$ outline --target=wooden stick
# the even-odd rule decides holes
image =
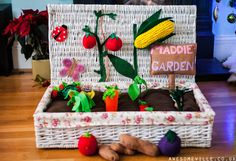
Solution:
[[[175,88],[175,74],[170,74],[168,75],[168,79],[169,87],[168,85],[169,89],[170,90],[174,90]]]

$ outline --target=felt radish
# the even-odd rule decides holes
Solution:
[[[158,144],[161,153],[164,155],[169,156],[177,156],[175,155],[179,154],[181,147],[181,140],[177,135],[176,133],[170,130],[165,134],[165,135],[159,142],[159,146]]]
[[[86,34],[83,38],[83,44],[84,48],[89,49],[93,48],[96,44],[96,40],[95,36],[88,34]]]
[[[146,102],[144,101],[139,100],[139,107],[140,111],[145,111],[145,108],[149,107],[148,106]]]
[[[98,144],[96,139],[95,136],[94,136],[91,134],[87,132],[88,133],[86,133],[81,136],[80,137],[78,143],[78,150],[79,150],[81,154],[88,156],[95,155],[97,153],[98,149]]]
[[[51,98],[54,99],[58,96],[58,90],[56,90],[54,89],[51,93]]]
[[[117,86],[107,86],[106,88],[108,89],[104,92],[103,97],[104,102],[105,100],[106,107],[106,111],[117,111],[118,109],[118,103],[119,91]]]
[[[120,50],[122,46],[122,42],[120,38],[115,35],[117,34],[114,33],[112,34],[111,35],[106,42],[106,44],[105,45],[108,50],[112,51],[116,51]]]
[[[58,26],[53,30],[51,34],[52,35],[52,39],[53,37],[56,41],[61,42],[65,41],[65,39],[66,39],[68,35],[67,26],[65,25],[61,25],[63,26]]]

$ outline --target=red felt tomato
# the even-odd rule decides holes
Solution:
[[[65,25],[61,25],[63,26],[58,26],[53,30],[51,34],[52,35],[52,39],[53,37],[56,41],[61,42],[65,41],[65,39],[66,39],[68,35],[67,26]]]
[[[83,45],[86,49],[90,49],[94,47],[96,44],[96,40],[95,36],[89,35],[85,35],[83,38]]]
[[[105,45],[108,50],[113,51],[117,51],[121,49],[122,45],[122,40],[113,33],[108,39]]]
[[[89,133],[85,133],[84,135],[80,136],[78,143],[78,150],[79,150],[81,154],[88,156],[95,155],[97,153],[98,149],[98,144],[96,139],[93,135]]]

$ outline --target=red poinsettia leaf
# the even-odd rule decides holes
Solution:
[[[30,21],[23,21],[20,26],[18,32],[18,33],[20,37],[25,37],[23,36],[29,35],[30,31]]]
[[[35,10],[29,9],[25,9],[27,10],[22,10],[24,15],[32,14],[36,14],[40,11],[38,9],[34,11]]]

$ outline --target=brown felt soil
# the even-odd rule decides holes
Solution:
[[[139,111],[139,107],[138,100],[140,99],[146,102],[147,102],[148,106],[153,107],[154,111],[177,111],[177,110],[174,106],[174,102],[169,95],[169,91],[168,90],[156,89],[149,89],[141,93],[140,97],[136,101],[132,101],[127,93],[120,93],[119,98],[118,111]],[[64,100],[60,98],[58,98],[49,103],[45,111],[46,112],[71,112],[72,106],[67,106],[67,100]],[[192,91],[191,91],[184,94],[184,111],[200,111],[195,99]],[[96,105],[90,110],[93,112],[101,112],[105,111],[105,104],[102,98],[103,93],[101,92],[96,92],[95,96],[93,99]]]

